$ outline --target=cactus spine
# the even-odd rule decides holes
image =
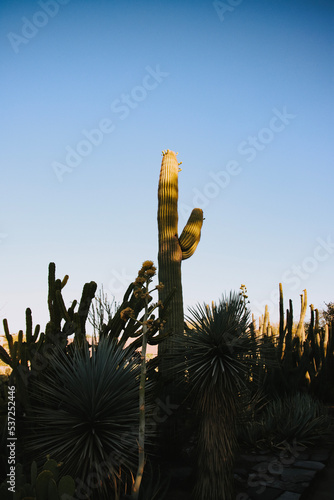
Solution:
[[[178,234],[178,175],[180,170],[176,155],[173,151],[168,150],[162,152],[163,157],[161,166],[158,193],[158,217],[159,251],[158,257],[159,271],[159,282],[163,283],[164,287],[159,293],[159,299],[164,301],[171,291],[174,290],[174,294],[171,300],[169,316],[165,328],[172,332],[167,340],[159,345],[159,354],[161,358],[160,370],[163,374],[171,366],[173,355],[175,351],[175,336],[182,335],[184,330],[183,304],[181,274],[181,262],[193,255],[199,242],[203,220],[203,211],[198,208],[194,208],[179,238]]]

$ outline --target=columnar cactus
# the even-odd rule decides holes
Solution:
[[[175,349],[175,336],[182,335],[184,330],[183,302],[181,276],[181,261],[191,257],[195,251],[200,239],[203,217],[203,211],[198,208],[194,208],[179,238],[178,234],[178,175],[180,170],[176,155],[173,151],[168,150],[162,152],[163,157],[161,167],[158,192],[158,216],[159,250],[158,258],[159,272],[159,281],[165,286],[159,292],[159,299],[164,301],[173,288],[175,291],[170,304],[170,312],[165,329],[171,331],[171,335],[164,342],[159,345],[159,353],[161,360],[160,370],[164,374],[171,363]]]
[[[48,303],[50,316],[50,320],[47,324],[45,330],[45,340],[50,343],[63,342],[65,346],[69,335],[75,334],[75,342],[81,346],[86,340],[86,331],[85,326],[89,310],[97,288],[97,284],[92,281],[84,285],[77,313],[74,308],[78,305],[76,300],[73,301],[71,306],[67,309],[62,296],[62,290],[68,281],[69,276],[65,275],[64,280],[56,279],[55,274],[55,264],[51,262],[49,265],[49,275],[48,280],[49,284]],[[65,323],[62,327],[61,323],[65,319]]]
[[[62,281],[55,278],[55,264],[51,262],[49,268],[48,285],[49,283],[48,303],[50,319],[45,328],[45,332],[40,332],[40,328],[38,324],[33,331],[32,322],[32,313],[30,308],[26,308],[26,333],[24,341],[23,330],[19,330],[16,342],[10,332],[7,320],[3,320],[4,329],[9,353],[0,345],[0,360],[9,365],[12,369],[11,375],[13,383],[18,384],[17,393],[20,394],[20,385],[23,392],[32,371],[36,369],[36,373],[41,370],[42,359],[47,360],[48,356],[43,356],[43,350],[50,352],[50,345],[57,344],[66,346],[70,335],[75,334],[75,343],[82,345],[86,340],[86,322],[90,306],[97,287],[96,283],[92,281],[84,285],[78,309],[76,312],[77,300],[73,301],[70,307],[66,308],[62,295],[62,290],[69,279],[67,274]]]
[[[333,326],[326,325],[322,328],[319,324],[319,311],[311,304],[311,319],[305,335],[304,324],[307,305],[307,290],[301,294],[301,311],[297,328],[294,331],[292,300],[289,301],[289,307],[286,311],[286,319],[284,314],[283,291],[281,282],[279,288],[279,328],[277,334],[272,336],[270,348],[273,356],[266,358],[270,351],[263,350],[261,354],[261,363],[264,370],[260,369],[258,377],[262,382],[264,375],[270,391],[275,390],[288,393],[308,388],[319,396],[325,398],[329,394],[327,381],[333,377],[334,369],[333,357],[334,347]],[[259,336],[263,334],[268,336],[268,329],[263,331],[263,326],[256,332]]]

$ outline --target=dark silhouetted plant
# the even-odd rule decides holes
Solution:
[[[333,392],[332,388],[334,379],[334,344],[333,325],[328,324],[321,327],[319,319],[320,315],[317,309],[310,305],[311,315],[306,331],[304,331],[304,322],[307,305],[307,293],[305,289],[301,295],[301,313],[296,330],[293,324],[293,305],[290,299],[289,306],[284,316],[283,293],[282,283],[279,283],[279,328],[277,332],[271,328],[267,309],[258,331],[255,331],[255,337],[262,340],[260,358],[256,372],[258,381],[268,395],[279,397],[307,390],[324,401],[329,402],[333,400]]]
[[[326,309],[325,309],[321,311],[321,315],[326,323],[329,324],[333,322],[334,322],[334,302],[328,302],[330,303],[325,303]]]
[[[8,352],[0,345],[0,359],[12,369],[10,376],[10,383],[16,387],[16,409],[21,411],[21,404],[25,409],[29,404],[29,380],[35,377],[48,365],[49,359],[53,354],[55,346],[61,346],[64,350],[68,342],[68,337],[74,335],[74,343],[81,346],[87,343],[86,334],[86,322],[89,309],[97,287],[95,282],[86,283],[83,287],[80,303],[74,300],[69,308],[66,308],[62,294],[62,290],[68,282],[69,276],[65,275],[64,280],[56,279],[56,266],[52,261],[49,265],[48,284],[48,304],[50,319],[46,325],[45,332],[40,332],[40,324],[33,329],[32,312],[30,308],[26,308],[26,331],[24,336],[23,330],[18,331],[17,340],[10,332],[7,320],[3,320],[4,330],[8,346]]]
[[[323,438],[327,438],[331,435],[333,427],[333,419],[328,415],[328,411],[320,401],[313,398],[310,394],[304,393],[295,393],[295,394],[273,399],[252,416],[254,417],[240,429],[240,439],[242,443],[250,447],[266,449],[271,448],[280,448],[286,443],[291,444],[295,442],[301,445],[309,446],[319,442]]]
[[[153,279],[156,273],[156,268],[151,261],[144,261],[135,281],[134,294],[144,300],[144,312],[143,321],[140,323],[142,327],[141,369],[139,388],[139,422],[138,445],[138,464],[136,476],[133,482],[132,491],[132,500],[138,500],[144,471],[145,461],[146,416],[146,381],[147,377],[146,354],[148,341],[148,337],[150,330],[155,328],[154,323],[154,317],[149,311],[153,312],[154,306],[149,307],[149,302],[152,298],[150,294],[155,290],[161,289],[164,286],[161,284],[149,291],[149,286]],[[133,310],[127,311],[126,309],[122,312],[131,317]],[[155,307],[162,305],[158,302]],[[165,325],[161,322],[161,329]]]
[[[248,371],[247,365],[251,358],[249,353],[255,350],[250,348],[253,341],[249,329],[250,315],[242,296],[232,292],[229,297],[223,297],[218,304],[205,305],[190,309],[185,338],[180,344],[180,350],[186,358],[186,367],[191,387],[196,395],[195,400],[196,409],[200,417],[197,452],[197,478],[194,490],[194,499],[199,500],[233,500],[233,467],[236,442],[236,422],[238,410],[238,394],[244,387]]]
[[[63,472],[81,480],[90,488],[88,478],[93,474],[100,490],[100,499],[104,490],[115,490],[119,475],[119,467],[131,471],[136,466],[139,412],[138,403],[138,387],[140,371],[139,359],[130,356],[130,351],[119,346],[107,339],[102,339],[97,346],[76,346],[69,357],[59,348],[57,354],[50,359],[49,366],[31,388],[33,397],[32,410],[29,416],[29,432],[25,447],[37,461],[48,453],[57,460],[64,462]]]
[[[71,476],[63,476],[59,479],[60,475],[60,471],[62,464],[55,461],[48,456],[40,472],[35,461],[31,465],[29,475],[24,475],[22,464],[16,464],[15,471],[15,494],[9,491],[7,482],[2,483],[0,487],[1,500],[74,500],[75,482]]]

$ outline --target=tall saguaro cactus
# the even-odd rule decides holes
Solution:
[[[159,299],[164,301],[173,288],[175,291],[170,304],[170,313],[167,318],[166,330],[170,330],[171,334],[164,342],[159,345],[159,353],[161,357],[160,370],[164,376],[171,365],[175,351],[175,336],[183,335],[184,327],[183,304],[181,274],[181,261],[193,256],[200,239],[203,220],[203,211],[198,208],[194,208],[179,238],[178,234],[178,175],[180,170],[176,155],[173,151],[168,150],[162,152],[163,157],[161,167],[158,192],[158,217],[159,251],[158,257],[159,273],[159,281],[165,286],[159,292]]]

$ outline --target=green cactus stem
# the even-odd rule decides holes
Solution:
[[[301,298],[301,310],[300,317],[295,336],[299,338],[301,343],[302,344],[305,340],[304,322],[307,309],[307,293],[306,288],[300,296]]]
[[[66,500],[74,499],[75,485],[74,479],[68,475],[62,476],[58,483],[59,471],[62,464],[48,458],[39,475],[36,462],[34,461],[31,466],[30,479],[31,483],[27,482],[22,465],[18,463],[16,467],[16,491],[14,495],[15,500]],[[5,483],[1,483],[0,490],[2,496]],[[7,495],[3,498],[7,499]]]
[[[283,347],[284,339],[286,331],[284,327],[284,307],[283,290],[282,283],[279,283],[279,332],[278,353],[278,359],[280,360],[282,359]]]
[[[170,312],[164,329],[171,331],[171,335],[159,345],[159,354],[161,358],[160,371],[166,375],[172,364],[175,348],[175,336],[183,335],[184,329],[183,301],[181,275],[181,262],[193,255],[200,240],[203,217],[203,211],[198,208],[194,208],[179,238],[178,236],[178,175],[180,170],[176,155],[173,151],[168,150],[163,152],[158,191],[158,217],[159,251],[158,257],[159,273],[159,282],[163,283],[164,288],[159,291],[159,299],[163,301],[174,288],[175,292],[170,302]]]
[[[50,320],[47,324],[45,330],[46,341],[52,344],[60,342],[62,344],[66,345],[68,335],[75,334],[75,342],[82,346],[86,339],[86,330],[85,326],[90,306],[96,292],[97,284],[92,281],[84,285],[77,313],[74,308],[78,305],[76,299],[67,310],[62,295],[62,290],[68,282],[69,276],[67,275],[61,280],[56,278],[56,266],[52,261],[49,265],[48,285],[49,283],[48,302]],[[62,320],[66,322],[62,326]]]

